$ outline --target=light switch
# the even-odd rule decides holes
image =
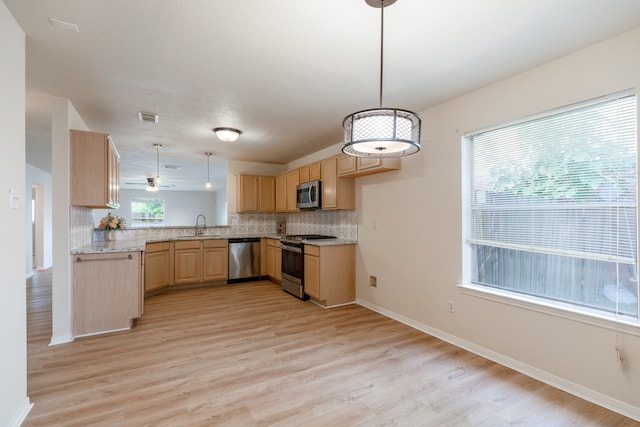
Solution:
[[[19,209],[20,191],[11,189],[10,189],[9,192],[9,208],[12,209]]]

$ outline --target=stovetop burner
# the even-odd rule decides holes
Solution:
[[[334,239],[337,237],[333,236],[329,236],[316,234],[293,234],[291,235],[286,235],[283,239],[290,240],[315,240],[330,239]]]

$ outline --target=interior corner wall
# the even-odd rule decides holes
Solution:
[[[27,392],[26,295],[24,266],[26,215],[25,202],[31,199],[30,190],[25,189],[25,164],[26,160],[25,125],[26,98],[25,91],[25,35],[3,2],[0,2],[0,52],[2,52],[2,65],[0,69],[0,122],[0,139],[2,143],[2,156],[0,156],[0,180],[3,196],[0,203],[0,221],[3,225],[2,237],[3,243],[0,247],[0,272],[2,279],[0,289],[0,337],[2,337],[2,362],[0,366],[0,426],[18,426],[27,415],[31,407]],[[10,206],[8,197],[12,189],[17,199],[17,206]]]
[[[640,88],[640,29],[636,29],[422,112],[422,149],[420,153],[402,159],[402,170],[356,179],[356,205],[358,210],[357,299],[363,304],[409,323],[429,329],[454,342],[464,343],[484,354],[490,354],[554,385],[640,420],[640,327],[614,329],[531,310],[461,292],[463,261],[461,139],[464,133],[496,125],[575,103],[632,88]],[[616,353],[616,343],[622,343],[627,363],[620,363]],[[377,289],[369,286],[369,275],[377,275]],[[450,300],[455,302],[455,314],[448,311]]]
[[[70,154],[70,129],[89,130],[69,100],[65,98],[54,97],[52,103],[52,192],[53,196],[52,211],[53,223],[57,225],[53,229],[52,237],[53,246],[52,297],[52,335],[51,344],[58,344],[73,341],[72,328],[71,297],[72,282],[70,256]]]

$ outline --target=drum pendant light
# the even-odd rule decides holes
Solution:
[[[421,122],[419,115],[414,112],[397,108],[383,108],[383,63],[384,41],[384,8],[393,4],[397,0],[365,0],[369,6],[381,9],[380,67],[380,77],[379,108],[375,108],[356,112],[345,117],[343,121],[344,135],[344,142],[342,150],[345,154],[356,157],[373,157],[382,158],[407,156],[418,152],[421,148],[420,142]]]

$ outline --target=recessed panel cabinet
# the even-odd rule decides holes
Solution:
[[[401,168],[401,158],[360,158],[344,155],[338,157],[338,176],[343,177],[356,177],[396,170]]]
[[[320,246],[304,245],[304,281],[305,293],[311,297],[315,302],[323,306],[328,307],[352,303],[355,299],[355,245],[342,245]]]
[[[279,239],[272,239],[268,238],[265,239],[266,245],[266,275],[270,277],[273,280],[279,283],[282,277],[282,259],[280,243]]]
[[[202,280],[202,253],[200,240],[192,241],[178,241],[174,242],[174,279],[173,283],[177,285],[180,284],[197,283]]]
[[[228,240],[224,239],[204,239],[202,240],[180,240],[174,242],[173,259],[174,272],[172,285],[176,285],[195,284],[204,282],[225,281],[228,279]]]
[[[224,239],[217,240],[203,240],[203,281],[228,280],[228,240]]]
[[[73,273],[73,336],[79,336],[96,334],[130,328],[134,319],[142,315],[144,298],[142,257],[140,252],[121,252],[117,253],[85,254],[72,255]]]
[[[144,288],[145,292],[155,291],[159,289],[166,288],[170,285],[170,242],[156,242],[146,244],[145,253],[145,261],[144,265],[145,271],[145,279]]]
[[[275,177],[271,176],[240,175],[238,181],[238,212],[273,212],[275,209]]]
[[[321,162],[322,192],[322,209],[355,209],[355,182],[353,178],[342,178],[338,177],[338,158],[334,157],[325,160]]]
[[[70,151],[71,175],[70,179],[71,195],[71,205],[82,206],[94,208],[119,208],[119,156],[110,135],[101,133],[70,130]]]

